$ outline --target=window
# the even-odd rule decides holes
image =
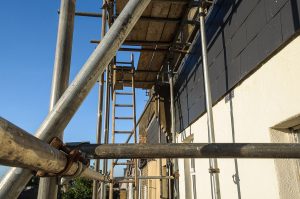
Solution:
[[[147,190],[147,186],[145,184],[144,189],[144,199],[147,199],[147,193],[148,195]]]
[[[191,167],[190,172],[192,183],[191,181],[192,187],[192,193],[193,199],[197,199],[197,195],[196,184],[196,180],[195,165],[195,159],[193,158],[189,160],[191,160]]]
[[[291,143],[300,143],[300,125],[297,126],[292,128],[291,131],[291,135],[290,133],[291,139]],[[300,160],[296,160],[296,166],[297,170],[296,168],[297,172],[296,172],[298,175],[297,174],[298,182],[300,182]]]
[[[186,198],[197,199],[197,195],[196,180],[196,174],[195,159],[193,158],[191,159],[184,159],[184,164],[185,182],[185,192]],[[192,143],[193,141],[193,136],[188,136],[184,141],[184,143]]]
[[[279,190],[279,194],[281,199],[300,198],[300,159],[274,159],[277,176]],[[300,143],[300,114],[299,116],[293,117],[275,126],[270,130],[272,142],[277,143]]]

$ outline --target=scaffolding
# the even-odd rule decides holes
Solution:
[[[124,72],[130,74],[132,79],[131,84],[131,92],[118,92],[115,88],[115,84],[112,85],[112,89],[113,95],[112,99],[113,103],[112,108],[112,127],[111,136],[112,134],[111,142],[113,145],[116,141],[116,137],[119,135],[128,135],[126,140],[124,142],[126,143],[130,138],[133,134],[135,145],[137,142],[136,119],[136,105],[135,82],[135,75],[134,60],[134,56],[135,55],[131,54],[131,62],[122,62],[130,66],[117,67],[116,65],[113,69],[114,71],[113,73],[115,77],[118,70],[120,70],[123,72],[122,76],[124,77]],[[126,172],[126,176],[134,176],[134,183],[135,187],[134,192],[135,198],[138,198],[138,159],[133,159],[129,162],[121,163],[112,159],[110,173],[110,179],[113,181],[110,183],[109,198],[113,199],[114,172],[115,166],[122,165],[127,165],[127,169],[131,172]],[[116,130],[116,126],[122,126],[123,125],[118,125],[120,120],[130,121],[132,122],[132,126],[130,130],[122,129],[120,131],[120,127]],[[132,103],[128,104],[121,104],[118,99],[118,98],[122,96],[128,96],[132,98]],[[126,109],[129,113],[128,109],[132,109],[131,112],[132,116],[121,116],[117,113],[118,109]],[[116,62],[119,63],[121,62]]]
[[[11,166],[21,167],[22,169],[14,168],[5,176],[0,185],[0,198],[17,198],[33,174],[44,178],[40,183],[38,198],[56,198],[58,182],[57,178],[69,178],[84,177],[93,180],[93,199],[107,198],[106,191],[109,186],[109,199],[113,199],[114,184],[126,183],[129,197],[138,199],[140,191],[139,180],[152,179],[160,179],[160,197],[162,197],[162,179],[168,180],[169,198],[179,199],[179,181],[178,158],[208,158],[212,187],[212,198],[221,199],[219,177],[218,158],[300,158],[300,144],[220,143],[215,143],[214,127],[210,83],[208,72],[205,22],[205,18],[213,3],[212,1],[176,0],[133,0],[127,1],[119,0],[115,2],[111,0],[103,1],[102,13],[75,12],[75,0],[61,0],[60,16],[53,78],[50,111],[47,117],[37,131],[35,137],[0,117],[0,164]],[[189,48],[197,31],[200,31],[202,48],[202,58],[204,75],[205,95],[208,119],[209,143],[176,144],[177,137],[175,119],[173,78],[184,55],[189,53]],[[136,110],[136,88],[150,89],[158,83],[170,85],[170,103],[171,127],[169,143],[161,143],[160,96],[156,94],[158,127],[158,144],[139,144],[138,140]],[[69,76],[74,16],[85,17],[98,17],[102,19],[101,39],[90,41],[98,46],[88,59],[72,83],[67,86]],[[99,94],[97,122],[96,143],[64,144],[62,140],[63,131],[89,92],[98,81],[99,86]],[[167,39],[154,39],[155,34],[144,40],[138,37],[139,33],[135,26],[143,26],[143,23],[159,23],[168,31],[177,30]],[[149,159],[156,157],[159,161],[159,176],[143,176],[138,173],[138,159]],[[177,17],[169,13],[164,16],[152,16],[146,8],[149,4],[158,5],[162,4],[182,9],[181,13]],[[122,61],[118,62],[115,56],[117,51],[141,52],[141,59],[144,60],[135,67],[133,53],[129,62]],[[116,128],[118,120],[132,120],[132,129],[126,130]],[[167,175],[163,177],[162,166],[162,159],[170,159],[172,171]],[[125,175],[121,180],[114,177],[114,168],[119,165],[125,166]],[[117,108],[132,108],[132,116],[120,116],[116,114]],[[132,97],[132,104],[121,104],[117,102],[117,96],[125,96]],[[116,138],[118,134],[128,135],[127,139],[121,144],[116,144]],[[89,164],[90,159],[95,159],[95,170],[90,169]],[[192,28],[187,35],[183,35],[183,30],[186,25]],[[129,87],[133,90],[129,92],[120,91],[125,87]],[[141,46],[141,48],[134,48],[122,47],[123,44],[130,46]],[[100,160],[103,160],[102,174],[100,172]],[[111,166],[109,171],[107,159],[111,159]],[[109,129],[110,116],[112,120],[112,130]],[[112,114],[109,113],[112,101]],[[126,160],[121,163],[119,159]],[[111,142],[108,141],[111,134]],[[134,141],[130,143],[132,136]],[[164,81],[167,76],[168,82]]]

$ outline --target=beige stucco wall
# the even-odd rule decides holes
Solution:
[[[300,113],[300,51],[300,37],[298,37],[270,59],[259,69],[252,75],[234,89],[234,96],[232,99],[232,104],[223,99],[216,104],[213,108],[216,138],[216,142],[233,142],[232,135],[234,129],[236,142],[266,143],[271,141],[270,134],[270,128],[283,121],[291,117]],[[240,180],[241,194],[242,198],[253,199],[275,199],[280,198],[277,177],[274,160],[260,160],[238,159],[238,165]],[[235,173],[234,159],[219,159],[221,194],[223,199],[231,199],[238,198],[237,187],[232,178]],[[197,194],[198,198],[205,199],[211,199],[210,179],[208,171],[208,160],[202,159],[196,159]],[[194,142],[208,142],[207,135],[207,119],[205,114],[178,136],[178,142],[182,142],[189,134],[194,134]],[[185,198],[185,188],[183,168],[184,168],[184,161],[179,159],[180,174],[180,190],[181,198]],[[294,198],[287,193],[285,198]]]
[[[160,197],[160,180],[158,179],[152,179],[150,180],[148,179],[143,181],[147,181],[148,188],[147,193],[148,194],[147,198],[150,199],[159,199]],[[159,161],[158,159],[152,159],[154,160],[149,161],[147,165],[148,170],[147,171],[147,175],[144,176],[160,176]],[[163,180],[163,188],[164,190],[162,191],[163,197],[166,197],[167,193],[166,180]],[[165,168],[166,163],[166,159],[162,159],[162,168]],[[162,169],[162,175],[166,177],[166,173],[165,169]]]

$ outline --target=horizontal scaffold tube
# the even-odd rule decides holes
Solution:
[[[90,144],[80,146],[80,150],[87,154],[89,158],[100,159],[113,159],[120,158],[124,159],[139,158],[255,158],[267,158],[274,159],[285,158],[296,159],[300,158],[300,144],[276,143],[216,143],[212,144],[202,143],[184,143],[180,144],[108,144],[104,145]]]
[[[0,116],[0,164],[2,165],[19,167],[26,168],[37,171],[40,170],[44,171],[47,173],[59,173],[65,169],[67,163],[67,159],[66,154],[59,150],[42,141],[18,127],[4,119]],[[101,180],[105,180],[104,176],[85,166],[81,167],[80,162],[74,162],[69,169],[65,175],[71,176],[76,175],[90,179]]]
[[[138,176],[138,179],[174,179],[174,177],[172,176]],[[134,179],[134,177],[124,177],[124,179]]]

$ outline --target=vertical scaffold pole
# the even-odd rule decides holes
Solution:
[[[201,37],[202,59],[203,65],[204,81],[205,91],[206,107],[207,111],[208,125],[209,143],[215,143],[214,122],[213,120],[212,101],[210,83],[208,68],[207,57],[207,43],[206,39],[205,20],[206,13],[205,8],[205,1],[203,1],[200,5],[199,9],[200,19],[200,31]],[[213,158],[209,160],[209,170],[211,178],[213,198],[216,199],[221,199],[220,189],[219,178],[219,171],[217,159]]]
[[[113,99],[112,106],[112,129],[111,134],[112,138],[111,139],[111,143],[114,144],[115,142],[115,123],[116,107],[116,93],[114,89],[114,88],[113,89],[113,94],[112,101]],[[110,179],[113,180],[114,174],[114,159],[112,159],[111,162]],[[114,183],[112,181],[109,186],[109,199],[113,199],[113,187]],[[111,71],[114,73],[117,71]],[[113,86],[111,87],[114,87],[115,86]]]
[[[132,70],[132,88],[133,112],[133,125],[134,143],[137,144],[138,142],[137,138],[136,121],[136,102],[135,85],[135,76],[134,59],[134,55],[132,52],[131,56]],[[139,187],[138,170],[138,159],[135,159],[134,162],[134,166],[135,186],[135,190],[134,195],[135,193],[135,199],[138,199],[139,197]]]
[[[53,136],[57,136],[59,132],[63,131],[82,103],[103,72],[105,68],[113,58],[115,54],[134,26],[144,11],[151,1],[152,0],[130,0],[126,5],[110,29],[101,42],[87,60],[70,85],[37,130],[35,135],[40,139],[48,142]],[[1,181],[0,186],[0,198],[12,199],[17,198],[24,188],[25,186],[32,176],[32,172],[28,169],[12,168],[7,173]]]
[[[168,179],[168,197],[171,198],[172,198],[173,193],[172,192],[172,180],[170,179]],[[168,176],[171,177],[172,175],[172,166],[171,159],[167,159]]]
[[[97,130],[96,140],[99,145],[102,141],[102,127],[103,113],[103,109],[104,89],[104,73],[102,73],[99,81],[98,100],[98,104],[97,123]],[[103,39],[106,33],[106,21],[107,23],[106,16],[106,2],[107,1],[103,0],[102,7],[102,14],[101,33],[101,40]],[[93,183],[93,199],[98,199],[99,182],[94,180]],[[95,160],[95,171],[98,172],[100,171],[100,160]]]
[[[107,4],[108,18],[108,23],[109,27],[111,27],[113,23],[114,7],[114,1],[112,0],[107,0]],[[107,139],[107,144],[109,141],[109,115],[108,113],[107,118],[108,124],[107,122],[108,127],[104,129],[107,129],[107,134],[105,134],[105,139]],[[109,198],[112,198],[113,196],[113,183],[111,183],[107,185],[109,188]],[[106,160],[104,160],[104,169],[108,176],[108,161]],[[111,72],[107,77],[107,78],[112,77],[113,73],[113,70],[109,71]],[[112,91],[113,89],[109,91],[109,97],[111,91],[113,92],[112,94],[113,96],[111,97],[115,98],[114,91]],[[113,176],[113,167],[110,171],[110,176]],[[112,132],[112,139],[116,139],[114,137],[114,132]],[[102,191],[104,191],[105,192],[104,194],[106,194],[106,189]],[[110,106],[109,104],[109,108],[108,112],[110,110]],[[109,100],[110,100],[110,97],[106,99]],[[103,199],[104,199],[104,195],[103,195]],[[112,62],[110,63],[113,63],[113,59]],[[107,69],[110,70],[110,68]],[[109,89],[108,87],[107,89]],[[107,92],[108,94],[108,91]],[[114,120],[113,121],[114,123]]]
[[[174,90],[173,75],[173,67],[172,69],[169,62],[168,64],[168,74],[170,90],[170,100],[171,118],[171,129],[172,139],[172,143],[176,143],[176,138],[175,121],[175,116],[174,97]],[[176,177],[174,180],[174,198],[179,199],[179,181],[178,177]],[[173,160],[173,174],[176,176],[178,176],[179,171],[178,168],[178,160],[179,159],[175,158]]]
[[[110,109],[110,71],[110,67],[109,65],[106,69],[106,94],[105,109],[105,113],[104,126],[105,124],[104,131],[104,143],[107,144],[109,143],[109,127],[110,121],[109,123]],[[106,159],[104,159],[103,164],[103,173],[104,175],[108,175],[108,160]],[[103,185],[106,183],[101,183],[101,195],[102,199],[104,199],[106,194],[106,186]]]
[[[161,144],[161,126],[160,109],[160,97],[158,93],[157,95],[157,120],[159,129],[158,130],[158,143]],[[160,198],[163,198],[163,181],[161,177],[160,182]],[[162,158],[160,158],[159,161],[159,176],[162,177]]]
[[[50,111],[52,110],[56,103],[59,99],[68,86],[71,60],[72,49],[72,45],[74,26],[75,7],[76,1],[74,0],[61,0],[59,20],[57,39],[55,58],[53,74],[51,94],[50,101]],[[58,177],[49,177],[47,178],[41,178],[39,184],[38,199],[56,199],[58,191]],[[63,131],[59,132],[59,137],[63,140]]]

